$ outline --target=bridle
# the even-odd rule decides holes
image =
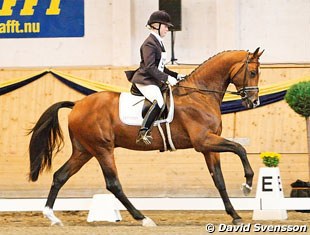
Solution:
[[[178,84],[175,86],[181,87],[187,89],[191,89],[195,92],[201,92],[199,93],[210,92],[223,94],[227,93],[230,94],[237,95],[241,96],[241,99],[244,100],[248,100],[248,92],[253,91],[257,91],[258,93],[259,89],[258,86],[246,86],[245,84],[248,71],[248,66],[250,62],[250,58],[249,57],[250,53],[248,51],[247,56],[245,62],[241,65],[233,76],[230,76],[230,82],[228,83],[233,83],[233,79],[241,72],[243,67],[245,67],[243,82],[243,84],[242,88],[237,91],[228,91],[230,90],[222,91],[212,90],[208,89],[204,89],[193,87],[183,86]],[[230,71],[230,75],[233,72],[234,68]]]
[[[249,54],[251,53],[248,53],[245,61],[240,67],[237,71],[232,77],[231,75],[230,83],[233,83],[233,80],[237,74],[239,74],[242,68],[245,66],[244,76],[243,80],[243,84],[242,88],[237,91],[236,94],[241,96],[242,100],[244,100],[248,99],[248,92],[253,91],[259,92],[259,90],[258,86],[245,86],[247,74],[248,74],[248,64],[250,63]],[[231,73],[233,71],[232,69]]]

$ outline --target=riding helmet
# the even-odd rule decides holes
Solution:
[[[170,15],[166,12],[162,10],[158,10],[158,11],[153,12],[150,17],[147,23],[147,25],[150,25],[154,23],[161,23],[167,25],[169,27],[173,27],[173,24],[171,23],[171,19]]]

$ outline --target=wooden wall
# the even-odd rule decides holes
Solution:
[[[52,175],[68,158],[71,152],[71,148],[67,130],[67,116],[70,110],[61,110],[59,114],[61,125],[66,137],[64,149],[54,158],[52,171],[43,174],[36,183],[27,182],[27,175],[29,167],[28,156],[28,148],[29,138],[26,134],[46,108],[57,101],[82,99],[83,95],[67,87],[49,74],[28,85],[0,97],[0,197],[46,197],[52,180]],[[223,115],[224,137],[246,140],[245,147],[249,153],[248,157],[256,174],[254,180],[254,191],[256,184],[259,168],[263,166],[258,154],[262,151],[274,151],[282,154],[280,166],[281,174],[285,195],[289,195],[291,183],[298,179],[308,180],[308,162],[305,120],[293,112],[283,100],[274,104],[248,111],[231,114]],[[202,155],[192,150],[179,150],[175,152],[160,153],[156,151],[148,152],[139,152],[122,149],[116,149],[116,157],[120,178],[124,188],[129,196],[164,196],[217,197],[218,195],[204,162]],[[95,193],[105,192],[105,185],[100,168],[95,159],[91,161],[74,176],[70,180],[60,192],[59,196],[84,197],[90,197]],[[98,67],[94,68],[57,68],[57,70],[83,78],[128,88],[129,84],[124,75],[123,71],[131,68],[107,67]],[[310,65],[263,65],[261,71],[261,86],[268,85],[310,75]],[[242,165],[238,157],[234,154],[226,153],[222,155],[222,165],[228,191],[231,196],[241,196],[240,185],[244,182]],[[25,77],[37,72],[42,69],[12,69],[0,70],[0,82],[7,81],[14,78]],[[174,70],[187,74],[195,68],[192,66],[171,66]],[[254,192],[251,196],[255,196]]]

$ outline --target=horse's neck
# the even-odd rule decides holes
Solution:
[[[233,56],[231,51],[227,53],[224,53],[217,55],[200,65],[197,69],[192,72],[188,78],[184,81],[184,85],[187,86],[195,87],[199,89],[205,89],[217,91],[221,91],[225,92],[229,84],[229,74],[231,69],[233,65],[241,61],[243,57],[242,52],[238,53],[238,56]],[[223,92],[222,97],[223,99],[224,94]]]

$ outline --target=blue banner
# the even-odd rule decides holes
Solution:
[[[0,38],[33,38],[56,37],[84,37],[84,0],[0,0]]]

